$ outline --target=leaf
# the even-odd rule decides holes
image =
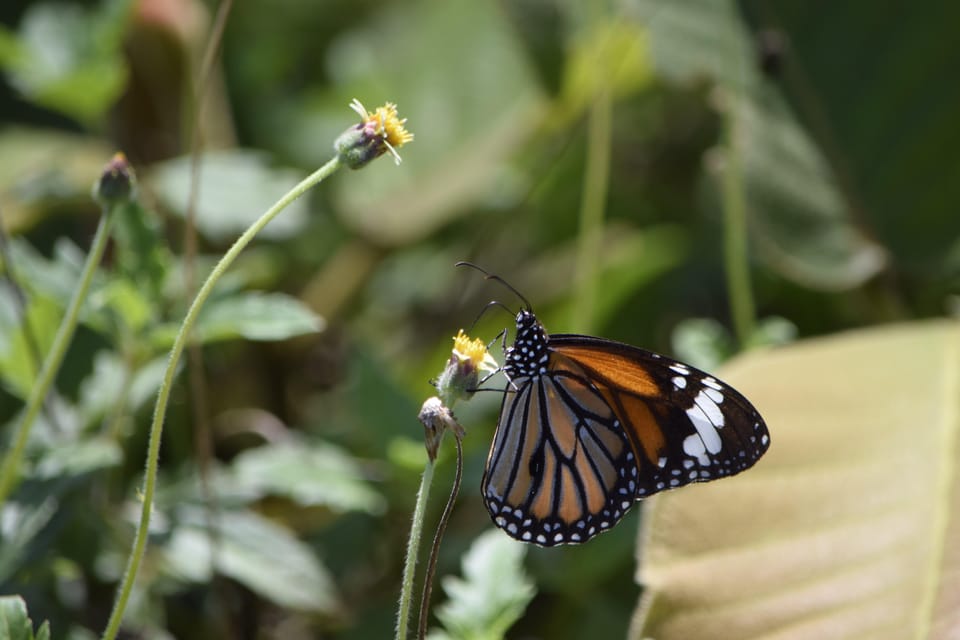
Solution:
[[[960,198],[960,166],[956,161],[956,147],[960,137],[960,122],[953,107],[960,101],[960,84],[944,81],[960,64],[960,48],[949,46],[960,18],[960,4],[942,1],[926,3],[921,11],[902,12],[896,5],[881,5],[863,0],[828,7],[805,3],[774,3],[744,0],[743,7],[755,30],[776,28],[788,44],[784,57],[782,86],[795,109],[803,118],[822,149],[828,150],[831,166],[844,176],[845,189],[876,237],[894,255],[904,271],[938,275],[960,231],[960,218],[953,213]]]
[[[244,292],[212,300],[202,310],[197,322],[195,335],[204,343],[243,337],[250,340],[281,340],[301,335],[322,331],[325,327],[325,321],[314,313],[295,297],[279,293]]]
[[[196,222],[198,230],[208,238],[222,242],[230,242],[272,206],[305,176],[298,170],[270,167],[265,154],[247,150],[205,152],[200,162],[200,186],[196,202]],[[190,193],[191,175],[191,162],[189,157],[181,157],[157,165],[150,173],[148,177],[161,201],[182,218],[185,214]],[[301,198],[292,203],[261,232],[262,237],[280,239],[292,237],[300,231],[307,221],[308,207],[306,199]]]
[[[526,548],[523,544],[513,540],[498,530],[489,530],[475,540],[463,560],[464,579],[450,576],[443,579],[443,587],[449,599],[437,607],[436,614],[444,626],[446,633],[431,633],[432,639],[449,638],[456,640],[494,640],[503,638],[507,630],[517,621],[535,594],[534,584],[522,569]]]
[[[43,358],[52,342],[62,314],[61,306],[44,296],[34,296],[27,308],[25,323],[21,315],[15,292],[5,281],[0,286],[0,383],[11,393],[23,399],[27,398],[35,382]]]
[[[293,155],[309,157],[317,155],[315,140],[331,139],[356,121],[344,107],[355,96],[372,109],[386,99],[398,104],[401,116],[410,118],[407,127],[417,138],[400,152],[404,159],[400,169],[384,157],[365,168],[363,180],[340,180],[333,186],[344,224],[378,244],[389,246],[412,244],[479,205],[501,206],[518,198],[522,179],[508,163],[536,131],[547,107],[516,36],[497,7],[486,2],[440,4],[423,0],[398,6],[381,5],[380,15],[336,39],[327,58],[339,81],[338,97],[327,99],[321,107],[300,115],[298,123],[283,122],[284,129],[307,131],[323,128],[314,135],[297,135],[291,142]],[[438,87],[456,87],[454,91],[438,92]]]
[[[690,0],[679,3],[662,3],[648,0],[638,3],[654,16],[649,21],[654,62],[662,74],[677,82],[691,84],[706,76],[726,91],[726,99],[718,103],[725,117],[733,120],[735,133],[732,150],[741,156],[745,194],[753,232],[765,263],[782,275],[806,286],[828,290],[846,290],[862,284],[885,266],[886,255],[861,227],[860,217],[839,185],[834,170],[807,131],[802,126],[775,87],[766,81],[755,64],[753,37],[732,0]],[[720,170],[730,162],[712,164],[713,190],[719,191]]]
[[[336,612],[340,607],[332,577],[308,546],[294,537],[290,531],[253,512],[228,511],[217,514],[220,530],[216,539],[218,546],[212,559],[218,571],[246,586],[263,597],[281,606],[302,611],[327,614]],[[169,543],[163,550],[167,571],[180,578],[198,582],[207,582],[210,578],[211,556],[210,537],[205,528],[207,518],[200,507],[184,507],[180,509],[181,524],[174,529]]]
[[[303,507],[322,505],[341,511],[358,510],[373,514],[382,513],[386,506],[384,498],[370,487],[357,463],[342,449],[326,444],[285,443],[254,448],[241,453],[232,463],[234,487],[241,489],[252,489],[260,493],[270,493],[288,497]]]
[[[125,22],[128,9],[132,3],[126,0],[104,2],[99,12],[87,11],[75,4],[44,2],[28,6],[16,36],[6,30],[2,31],[5,45],[1,48],[0,64],[8,71],[11,82],[24,96],[40,105],[54,109],[87,124],[93,124],[114,102],[123,90],[127,79],[127,72],[121,50],[121,27]]]
[[[645,501],[640,578],[645,588],[631,638],[765,638],[818,639],[867,637],[877,640],[917,637],[948,638],[960,627],[960,500],[960,329],[955,322],[928,322],[859,331],[747,356],[728,369],[724,376],[754,402],[770,426],[772,447],[755,467],[733,478],[663,494]]]
[[[44,621],[34,636],[32,620],[28,616],[27,605],[21,596],[0,596],[0,640],[49,640],[50,634],[49,623]]]

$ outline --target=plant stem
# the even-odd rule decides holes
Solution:
[[[736,98],[732,92],[726,92],[723,113],[724,144],[726,151],[722,175],[722,193],[724,220],[724,260],[731,311],[735,334],[741,350],[746,346],[754,332],[755,311],[749,273],[747,216],[737,135],[736,114],[737,109]]]
[[[417,497],[406,554],[398,614],[395,640],[406,640],[408,631],[409,615],[411,607],[416,562],[418,553],[430,488],[432,484],[436,462],[429,459],[425,467]]]
[[[308,190],[339,169],[341,165],[336,157],[295,186],[249,227],[235,242],[219,261],[198,291],[181,325],[172,347],[156,403],[150,430],[144,482],[143,486],[141,515],[131,552],[110,618],[102,636],[102,640],[113,640],[117,633],[145,550],[157,472],[163,422],[178,363],[200,311],[216,284],[236,258],[260,231],[279,213]]]
[[[582,200],[580,210],[580,227],[575,274],[575,294],[573,298],[572,330],[581,333],[590,333],[594,322],[593,311],[595,307],[597,270],[602,248],[603,221],[609,181],[612,127],[612,99],[611,92],[602,79],[597,81],[601,83],[597,90],[588,115],[588,143]]]
[[[437,527],[430,553],[425,575],[420,609],[417,640],[424,640],[428,625],[429,609],[441,542],[461,487],[463,470],[463,453],[461,439],[459,435],[455,433],[455,440],[457,451],[456,470],[453,484],[451,491]]]
[[[19,481],[19,468],[29,437],[30,431],[60,368],[75,331],[81,307],[85,299],[97,267],[103,255],[109,235],[109,229],[117,207],[110,207],[103,210],[93,241],[81,274],[80,280],[68,306],[66,313],[59,326],[53,342],[41,368],[38,381],[31,391],[26,407],[16,428],[13,443],[4,460],[0,474],[0,506],[4,503]]]

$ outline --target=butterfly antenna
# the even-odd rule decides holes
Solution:
[[[532,306],[526,298],[514,287],[508,282],[498,275],[490,273],[477,265],[466,261],[460,261],[455,264],[455,266],[464,266],[472,268],[479,271],[484,274],[485,279],[493,280],[498,282],[504,286],[517,296],[524,304],[527,311],[532,311]]]
[[[503,309],[512,316],[516,314],[512,310],[503,303],[496,300],[492,300],[485,305],[477,315],[467,331],[468,335],[471,332],[482,317],[490,308],[495,306]]]

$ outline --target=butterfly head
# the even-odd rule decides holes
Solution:
[[[548,338],[544,327],[530,309],[523,309],[516,315],[516,337],[512,346],[506,349],[504,371],[509,378],[524,377],[539,375],[545,373],[549,358],[548,347]]]

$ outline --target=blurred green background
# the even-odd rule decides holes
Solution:
[[[401,166],[383,158],[360,172],[342,171],[281,215],[239,260],[205,312],[198,334],[202,367],[181,370],[168,414],[150,543],[124,627],[128,638],[390,638],[409,521],[425,456],[416,413],[449,354],[452,339],[493,298],[518,307],[510,292],[452,264],[467,259],[501,275],[527,296],[550,331],[587,332],[661,351],[710,369],[743,348],[905,319],[957,314],[960,309],[960,86],[958,82],[960,5],[940,0],[911,9],[899,4],[686,0],[442,2],[438,1],[239,2],[227,13],[220,54],[200,78],[219,4],[194,0],[6,1],[0,7],[0,217],[6,235],[0,298],[0,425],[4,446],[71,292],[100,213],[89,190],[114,150],[123,150],[139,173],[140,199],[117,228],[52,396],[32,437],[22,483],[0,512],[0,594],[22,594],[35,622],[50,620],[54,638],[95,638],[105,625],[138,515],[146,432],[165,356],[192,289],[237,235],[291,185],[331,157],[333,139],[358,118],[346,105],[356,97],[370,109],[393,100],[417,139],[401,151]],[[635,605],[636,509],[619,527],[582,548],[528,549],[525,563],[537,593],[508,635],[514,638],[622,637]],[[500,395],[482,392],[456,412],[466,430],[464,487],[440,554],[439,575],[459,574],[466,549],[491,524],[477,491]],[[731,320],[726,260],[748,262],[754,302],[745,325]],[[750,253],[723,250],[739,193],[745,203]],[[202,150],[195,230],[183,221],[190,193],[191,147],[199,135]],[[444,450],[428,518],[435,523],[454,469],[449,441]],[[470,333],[489,341],[513,318],[491,309]],[[194,230],[200,254],[183,259]]]

